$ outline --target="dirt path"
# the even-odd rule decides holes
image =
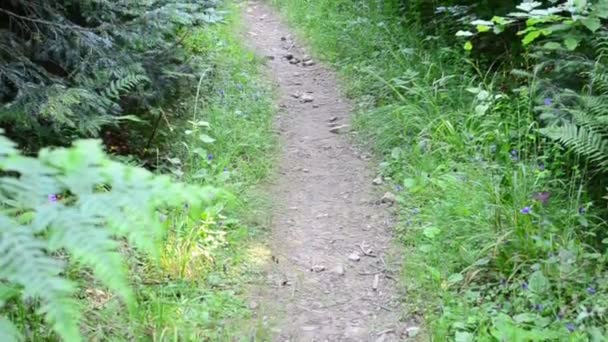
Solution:
[[[257,312],[265,321],[273,326],[274,341],[401,341],[405,339],[406,324],[398,321],[401,313],[398,306],[394,273],[398,269],[389,256],[392,223],[387,204],[380,203],[382,194],[373,184],[373,168],[348,140],[348,127],[339,129],[337,134],[330,131],[334,125],[348,125],[351,108],[348,102],[339,91],[335,75],[326,67],[305,61],[305,51],[293,40],[289,30],[269,7],[261,2],[251,1],[248,6],[246,18],[248,43],[259,55],[267,58],[269,72],[276,81],[280,90],[280,116],[277,123],[281,134],[283,146],[279,174],[271,189],[276,205],[273,221],[273,266],[268,275],[268,281],[259,291]]]

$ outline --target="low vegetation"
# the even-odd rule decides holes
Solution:
[[[0,5],[0,13],[10,25],[1,43],[20,47],[0,52],[0,97],[3,102],[2,117],[7,136],[17,141],[26,154],[39,157],[24,156],[4,137],[0,145],[1,185],[4,227],[0,233],[0,340],[88,340],[217,341],[263,333],[250,316],[244,285],[256,277],[268,255],[262,241],[264,198],[252,190],[273,169],[274,136],[271,132],[274,94],[258,70],[262,62],[240,44],[240,5],[230,2],[149,1],[144,3],[91,1],[43,1],[25,2],[15,1]],[[104,147],[96,140],[74,140],[86,137],[103,137]],[[34,33],[54,39],[37,41]],[[74,144],[69,148],[38,148]]]
[[[541,341],[545,340],[602,341],[606,339],[608,292],[606,217],[606,116],[604,2],[541,2],[403,1],[323,1],[277,0],[273,1],[309,41],[313,48],[340,71],[348,92],[359,103],[357,129],[385,159],[380,165],[380,174],[394,182],[394,192],[399,194],[401,223],[398,234],[406,250],[403,280],[409,305],[405,317],[425,316],[428,338],[439,341]]]

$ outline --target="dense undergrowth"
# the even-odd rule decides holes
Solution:
[[[6,177],[1,180],[3,218],[13,218],[23,226],[12,226],[8,220],[0,233],[0,339],[4,341],[23,340],[84,340],[218,341],[260,337],[264,330],[257,327],[245,302],[245,284],[255,278],[268,254],[261,241],[265,199],[252,189],[272,170],[275,145],[272,124],[274,94],[259,70],[262,62],[241,45],[240,4],[227,1],[217,8],[222,14],[221,23],[188,27],[179,34],[165,36],[167,46],[173,46],[181,58],[197,65],[181,67],[196,71],[194,82],[168,82],[166,92],[175,95],[170,100],[158,98],[151,116],[144,115],[137,122],[110,129],[113,134],[128,138],[108,142],[107,151],[124,153],[145,148],[145,153],[127,154],[119,157],[123,162],[140,165],[171,175],[155,179],[148,171],[109,160],[101,151],[100,144],[78,143],[72,149],[42,150],[38,158],[21,157],[15,152],[0,151],[0,165]],[[27,149],[69,141],[77,135],[66,134],[58,139],[45,140],[39,135]],[[73,131],[69,126],[55,125],[57,132]],[[115,148],[118,143],[130,146],[121,152]],[[169,77],[193,78],[185,73]],[[29,232],[26,241],[19,229]],[[117,95],[117,102],[127,100]],[[145,55],[145,44],[139,47]]]
[[[179,108],[180,119],[163,123],[159,136],[160,151],[165,151],[157,169],[173,173],[176,178],[190,184],[204,184],[227,190],[234,198],[206,209],[201,216],[193,219],[182,213],[167,213],[168,232],[158,266],[144,263],[136,274],[135,284],[140,305],[134,321],[127,316],[119,304],[106,303],[100,311],[95,302],[89,310],[91,325],[87,325],[88,334],[102,340],[132,336],[161,341],[231,340],[237,337],[250,336],[260,332],[246,304],[245,284],[254,279],[268,256],[261,242],[263,231],[258,228],[266,224],[264,216],[258,213],[266,209],[264,196],[253,192],[252,187],[263,179],[273,167],[274,139],[271,131],[274,94],[259,72],[260,61],[240,44],[240,6],[231,5],[224,24],[195,30],[183,41],[190,54],[204,56],[207,72],[193,93]]]
[[[340,72],[349,93],[358,103],[357,128],[384,158],[379,170],[384,177],[393,181],[400,199],[402,224],[397,231],[406,250],[403,281],[408,290],[406,319],[424,315],[428,337],[436,341],[540,341],[545,340],[606,341],[608,290],[606,222],[605,173],[600,161],[605,157],[605,112],[602,76],[594,76],[604,64],[600,31],[594,39],[582,38],[588,22],[556,38],[566,40],[567,49],[556,39],[543,51],[521,48],[514,30],[508,38],[480,38],[471,45],[455,37],[456,30],[468,27],[467,6],[438,8],[437,2],[277,0],[273,1],[309,41],[316,52],[335,65]],[[590,42],[583,51],[572,52],[569,39],[575,35],[577,40]],[[593,140],[578,134],[588,129],[601,135]],[[533,34],[533,39],[550,35],[548,30]],[[464,20],[445,18],[445,13],[462,16]],[[489,31],[484,26],[494,24],[477,23],[479,32]],[[552,18],[527,25],[564,20]],[[559,123],[545,119],[558,116],[563,120]],[[548,129],[562,132],[556,135],[546,134]],[[473,46],[481,46],[481,51],[467,51]],[[485,15],[492,15],[484,1]],[[600,19],[592,18],[593,30]],[[581,118],[586,112],[589,125]]]

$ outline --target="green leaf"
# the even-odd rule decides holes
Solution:
[[[464,279],[463,275],[459,273],[455,273],[455,274],[450,275],[447,280],[448,284],[455,284],[460,282]]]
[[[466,41],[464,45],[464,49],[467,51],[471,51],[473,47],[472,43],[470,42],[472,41]]]
[[[583,25],[592,32],[596,32],[601,26],[601,22],[599,18],[595,17],[591,17],[580,20]]]
[[[467,37],[472,36],[475,34],[469,31],[466,31],[460,30],[454,35],[459,36]]]
[[[476,27],[477,31],[481,33],[490,31],[490,27],[485,25],[477,25]]]
[[[475,339],[473,334],[469,332],[461,331],[457,331],[455,334],[455,342],[473,342]]]
[[[513,318],[514,321],[518,323],[528,323],[533,322],[537,319],[536,315],[529,313],[523,313],[521,314],[515,315]]]
[[[404,188],[409,189],[414,188],[412,187],[416,186],[416,182],[415,179],[411,178],[406,178],[403,180],[403,184]]]
[[[216,141],[215,140],[215,139],[206,134],[201,134],[199,137],[199,138],[203,143],[210,144]]]
[[[572,51],[576,49],[579,43],[579,41],[575,38],[571,36],[568,37],[564,39],[564,44],[568,50]]]
[[[423,235],[430,239],[434,239],[435,237],[441,233],[441,231],[439,228],[435,227],[428,227],[423,230]]]
[[[562,47],[560,43],[554,42],[548,42],[543,45],[543,48],[550,50],[556,50],[561,48]]]
[[[549,290],[549,282],[547,278],[545,277],[541,271],[535,271],[530,277],[528,282],[528,286],[531,292],[533,292],[539,294],[543,293],[548,290]]]
[[[522,40],[522,42],[524,45],[528,45],[538,38],[541,34],[541,32],[537,30],[535,30],[527,33]]]

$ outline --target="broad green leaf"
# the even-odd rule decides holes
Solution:
[[[473,334],[469,332],[461,331],[459,331],[455,333],[455,342],[471,342],[475,341],[475,338]]]
[[[206,134],[201,134],[199,137],[199,138],[203,143],[210,144],[216,141],[215,140],[215,139]]]
[[[564,39],[564,44],[568,50],[572,51],[576,49],[579,43],[579,41],[575,38],[571,36],[568,37]]]
[[[516,315],[513,318],[514,321],[518,323],[527,323],[534,322],[536,319],[536,315],[529,313],[524,313]]]
[[[441,231],[439,228],[435,227],[428,227],[423,230],[423,235],[430,239],[434,239],[435,237],[441,233]]]
[[[464,49],[468,51],[471,51],[473,47],[473,46],[471,42],[472,41],[467,41],[464,45]]]
[[[480,25],[487,26],[492,26],[495,24],[491,21],[483,20],[475,20],[471,22],[471,24],[476,26]]]
[[[528,45],[538,38],[541,34],[541,32],[537,30],[532,31],[528,32],[522,40],[522,42],[524,45]]]
[[[487,104],[480,104],[475,107],[475,113],[478,115],[484,115],[487,111],[489,109],[489,105]]]
[[[491,20],[493,22],[500,25],[507,25],[513,23],[513,20],[507,19],[503,17],[498,16],[494,16]]]
[[[580,20],[582,24],[588,29],[592,32],[596,32],[601,26],[601,22],[599,18],[594,17],[590,17],[588,18]]]
[[[544,293],[545,291],[549,290],[549,282],[547,278],[543,275],[542,271],[535,271],[530,277],[528,281],[528,286],[531,292],[533,292],[539,294]]]
[[[475,34],[469,31],[466,31],[460,30],[454,35],[458,36],[462,36],[465,37],[472,36]]]
[[[451,284],[455,284],[460,282],[464,279],[463,275],[459,273],[455,273],[455,274],[450,275],[447,280],[448,283]]]
[[[556,50],[561,48],[562,47],[560,43],[554,42],[548,42],[543,45],[543,48],[551,50]]]
[[[524,2],[517,6],[516,8],[524,11],[529,12],[533,9],[542,5],[542,3],[541,2],[533,1],[531,2]]]
[[[490,31],[490,27],[485,25],[477,25],[476,27],[477,31],[481,33]]]
[[[416,183],[415,179],[411,178],[407,178],[403,180],[403,184],[404,188],[409,189],[413,188],[416,184]]]

